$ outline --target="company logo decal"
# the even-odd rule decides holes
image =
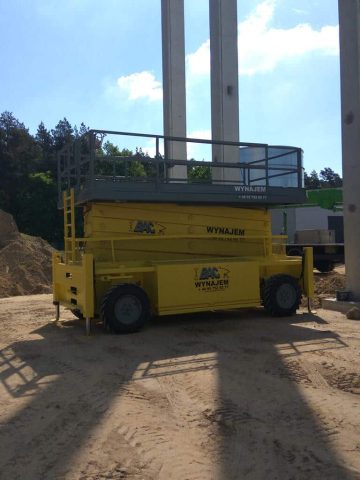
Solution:
[[[138,220],[134,222],[130,222],[130,226],[129,231],[133,233],[137,233],[155,235],[160,235],[165,233],[166,227],[156,222],[142,220]]]
[[[245,193],[266,193],[267,189],[266,186],[234,186],[236,192]]]
[[[218,291],[228,289],[230,280],[229,275],[230,271],[226,268],[209,266],[195,269],[195,278],[194,285],[198,290],[203,292],[208,291]]]
[[[234,186],[235,191],[241,194],[237,197],[245,200],[267,200],[267,187],[265,186]]]
[[[245,229],[237,228],[229,227],[231,228],[225,227],[224,227],[207,226],[207,233],[214,234],[232,235],[237,236],[244,236],[245,234]]]

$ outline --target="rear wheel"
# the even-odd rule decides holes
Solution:
[[[297,279],[289,275],[279,274],[271,277],[265,281],[263,289],[263,305],[267,312],[274,316],[280,317],[285,316],[293,315],[299,307],[301,299],[301,290]]]
[[[104,295],[100,309],[102,318],[105,326],[115,333],[129,333],[137,331],[142,328],[150,316],[150,304],[146,293],[139,286],[128,284],[114,286]]]

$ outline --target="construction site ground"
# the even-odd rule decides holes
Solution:
[[[51,294],[4,298],[0,300],[0,335],[1,347],[0,370],[0,479],[52,480],[149,479],[169,480],[288,479],[360,479],[360,382],[359,371],[360,322],[346,319],[343,314],[318,310],[316,315],[303,311],[291,318],[270,319],[261,309],[201,314],[156,319],[142,332],[130,335],[111,335],[104,332],[100,324],[95,324],[92,337],[85,337],[83,322],[74,318],[69,311],[62,310],[61,323],[53,324],[54,312]]]

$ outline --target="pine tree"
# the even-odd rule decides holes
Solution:
[[[38,127],[35,139],[42,152],[41,159],[41,171],[49,171],[54,177],[56,174],[56,158],[54,153],[53,138],[49,130],[47,130],[43,122],[41,122]]]
[[[64,145],[73,141],[74,137],[74,130],[68,120],[64,116],[64,119],[59,121],[55,128],[51,130],[51,134],[53,139],[53,144],[56,151],[60,150]]]

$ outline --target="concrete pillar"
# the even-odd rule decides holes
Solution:
[[[347,282],[347,289],[352,292],[354,300],[360,300],[360,4],[358,0],[339,0],[340,50],[341,94],[341,107],[343,178],[344,183],[343,192],[343,202],[346,270]]]
[[[239,142],[239,104],[238,81],[237,14],[237,0],[209,0],[210,22],[210,47],[211,69],[211,105],[212,139]],[[240,162],[238,147],[222,146],[213,146],[213,160],[217,162]],[[216,168],[213,173],[213,177],[217,180],[234,180],[234,169],[220,169]]]
[[[184,0],[161,0],[162,26],[162,47],[163,69],[163,101],[164,123],[164,135],[182,137],[186,137],[186,97],[185,74],[185,44],[184,21]],[[186,142],[166,142],[165,147],[165,155],[167,159],[180,160],[187,160]],[[187,178],[187,172],[186,166],[177,166],[170,169],[168,173],[171,178]]]

